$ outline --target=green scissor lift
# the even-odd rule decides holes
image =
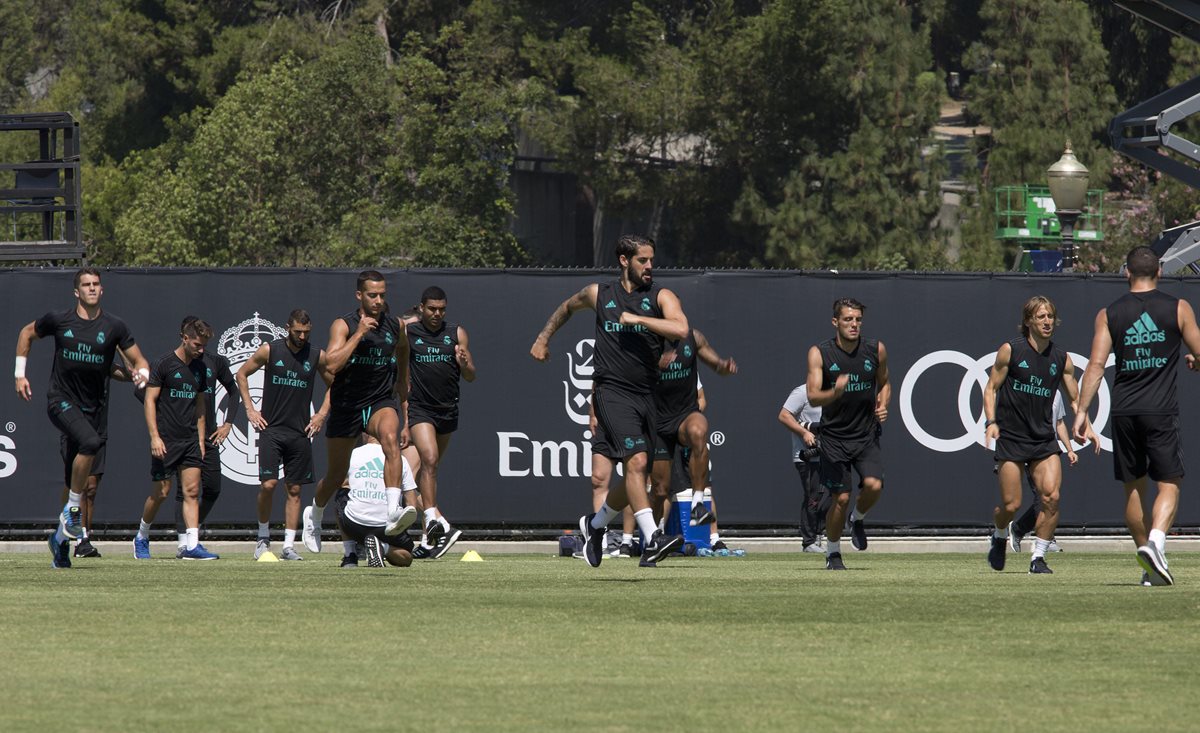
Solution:
[[[1059,220],[1055,214],[1055,206],[1047,186],[1025,185],[1000,187],[995,190],[996,239],[1019,246],[1014,271],[1056,271],[1061,268],[1060,261],[1054,258],[1061,246],[1062,239]],[[1087,192],[1086,208],[1077,220],[1074,235],[1077,245],[1103,240],[1103,190],[1093,189]],[[1059,262],[1057,268],[1049,262]],[[1049,255],[1038,255],[1041,251]]]

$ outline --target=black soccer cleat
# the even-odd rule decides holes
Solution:
[[[852,546],[859,551],[865,551],[868,545],[868,541],[865,531],[864,520],[852,520],[850,523]]]
[[[74,552],[74,556],[78,558],[101,558],[101,553],[92,544],[88,538],[83,538],[76,546]]]
[[[600,566],[603,555],[603,543],[606,532],[605,528],[596,529],[591,527],[591,522],[595,514],[591,513],[580,518],[579,526],[581,535],[584,539],[584,557],[590,566],[594,568]]]
[[[430,555],[430,559],[439,559],[447,553],[450,549],[461,537],[462,531],[452,527],[449,531],[441,536]]]
[[[830,553],[826,559],[826,570],[846,570],[841,553]]]
[[[436,547],[439,540],[445,533],[445,529],[442,525],[440,520],[435,518],[428,523],[425,528],[426,542],[432,547]]]
[[[699,526],[713,523],[716,519],[715,514],[706,507],[702,502],[698,504],[693,504],[691,508],[689,522],[689,526]]]
[[[1048,566],[1043,557],[1037,557],[1030,562],[1029,574],[1051,574],[1054,572]]]
[[[435,548],[428,548],[418,544],[411,553],[414,559],[430,559]]]
[[[357,568],[359,564],[358,554],[354,553],[350,553],[342,558],[340,566],[342,568]]]
[[[642,562],[652,564],[657,562],[671,553],[681,548],[683,544],[683,537],[678,535],[667,535],[660,530],[654,532],[650,541],[643,550]]]
[[[1007,538],[1003,538],[992,536],[990,549],[988,553],[988,562],[991,568],[996,571],[1003,571],[1006,561],[1006,554],[1008,542]]]

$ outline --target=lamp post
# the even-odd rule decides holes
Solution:
[[[1062,241],[1062,268],[1064,272],[1072,272],[1074,267],[1074,226],[1085,205],[1089,172],[1087,168],[1077,160],[1068,141],[1062,157],[1047,169],[1047,178],[1050,192],[1056,208],[1056,215],[1060,222]]]

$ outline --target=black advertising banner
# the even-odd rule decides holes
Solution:
[[[863,335],[886,343],[893,396],[882,440],[886,472],[884,495],[870,517],[878,524],[929,526],[988,524],[998,496],[991,452],[983,443],[982,389],[998,345],[1016,336],[1023,302],[1039,293],[1055,300],[1062,322],[1056,339],[1081,371],[1087,360],[1095,312],[1127,290],[1123,277],[1094,277],[661,271],[655,277],[679,295],[692,326],[703,331],[719,354],[735,358],[741,371],[729,378],[701,369],[708,405],[713,482],[723,525],[794,526],[799,512],[799,482],[790,462],[790,438],[776,416],[792,388],[804,381],[807,349],[832,335],[831,304],[836,297],[851,296],[867,305]],[[415,303],[424,287],[437,284],[448,293],[448,320],[465,326],[478,370],[477,381],[462,386],[460,425],[439,471],[439,504],[453,523],[469,526],[569,525],[590,506],[590,448],[586,398],[591,388],[594,314],[577,313],[553,339],[548,363],[536,363],[528,354],[534,338],[556,305],[590,282],[616,278],[615,271],[549,270],[468,271],[404,270],[387,272],[389,304],[396,313]],[[229,357],[236,371],[258,344],[282,335],[288,312],[302,306],[314,318],[313,342],[323,347],[332,320],[354,309],[355,272],[296,270],[170,270],[105,270],[103,308],[128,322],[144,354],[152,361],[177,346],[181,318],[191,313],[212,323],[216,334],[208,347]],[[0,394],[0,524],[46,523],[58,508],[63,477],[58,434],[47,419],[45,397],[53,343],[36,340],[26,369],[35,395],[29,404],[18,398],[10,380]],[[128,384],[112,384],[107,464],[96,509],[96,522],[135,525],[150,484],[148,437],[141,408]],[[1099,393],[1097,427],[1103,435],[1101,456],[1081,448],[1079,465],[1063,470],[1062,524],[1121,526],[1123,491],[1113,478],[1106,383]],[[9,370],[19,329],[45,312],[73,307],[72,270],[0,271],[0,365]],[[231,438],[223,450],[224,491],[208,522],[252,524],[258,477],[256,435],[239,409]],[[1185,453],[1200,437],[1200,424],[1188,409],[1200,394],[1200,374],[1179,373]],[[1185,489],[1177,523],[1200,525],[1200,499]],[[1175,279],[1163,281],[1163,290],[1195,301],[1196,283]],[[318,437],[314,449],[318,475],[324,470],[324,438]],[[218,391],[218,416],[224,416],[229,398]]]

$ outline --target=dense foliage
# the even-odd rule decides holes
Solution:
[[[1083,253],[1096,268],[1109,268],[1114,254],[1173,220],[1196,215],[1197,197],[1111,159],[1103,134],[1112,115],[1195,68],[1196,52],[1099,0],[870,0],[611,0],[406,0],[8,0],[0,5],[0,112],[66,110],[81,120],[84,131],[86,237],[92,259],[101,264],[502,266],[537,263],[511,232],[516,202],[510,179],[520,140],[530,141],[576,182],[600,263],[608,260],[605,221],[639,221],[682,266],[904,268],[1004,268],[1012,257],[993,240],[989,190],[1001,184],[1038,183],[1068,137],[1099,187],[1112,187],[1115,202],[1107,247]],[[946,221],[936,226],[949,167],[935,126],[947,98],[945,79],[951,70],[962,77],[970,124],[987,131],[968,151],[960,245],[948,250]],[[14,160],[27,153],[0,139],[0,156]]]

